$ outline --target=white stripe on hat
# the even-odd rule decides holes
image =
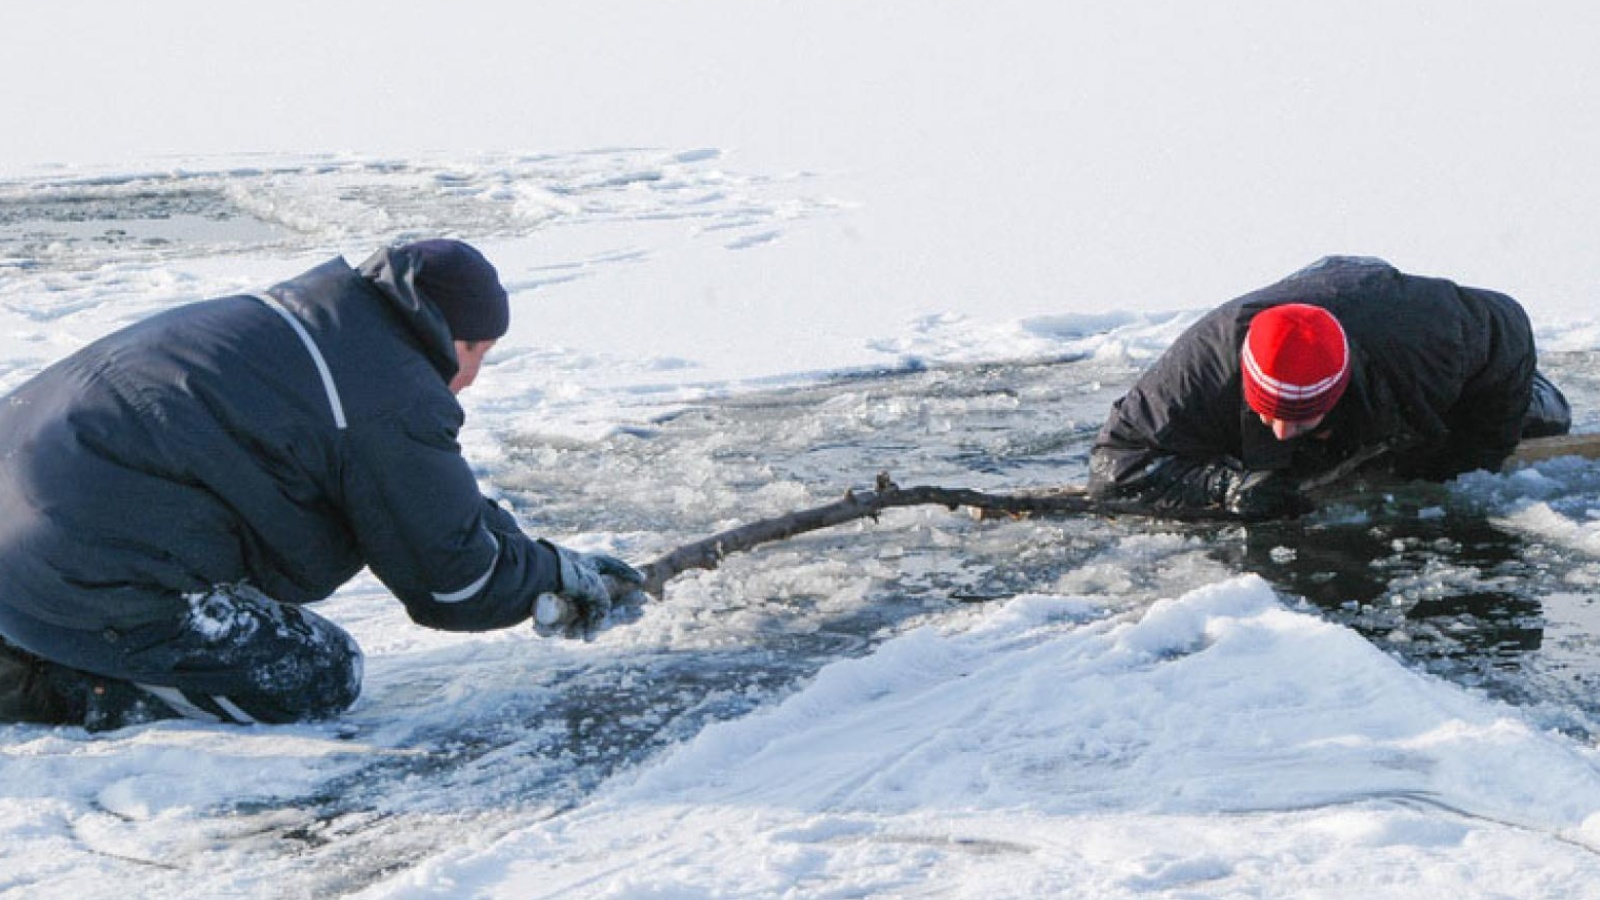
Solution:
[[[1266,374],[1254,357],[1248,337],[1244,344],[1242,360],[1249,376],[1263,392],[1292,404],[1307,402],[1333,389],[1343,380],[1350,365],[1350,357],[1347,340],[1342,326],[1335,317],[1329,316],[1337,327],[1341,342],[1340,346],[1342,363],[1340,369],[1334,374],[1308,385],[1301,385],[1276,379]]]

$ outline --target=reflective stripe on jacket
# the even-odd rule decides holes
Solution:
[[[33,652],[89,670],[102,647],[74,636],[111,633],[184,612],[184,595],[245,581],[281,602],[321,601],[367,565],[422,625],[453,630],[486,630],[526,620],[534,595],[556,587],[554,551],[524,536],[510,515],[483,497],[456,441],[464,414],[447,386],[457,364],[448,331],[433,305],[409,287],[408,258],[384,250],[357,271],[337,258],[261,294],[211,300],[174,308],[94,342],[20,386],[0,407],[0,634]]]

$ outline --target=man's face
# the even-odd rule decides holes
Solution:
[[[1286,441],[1314,431],[1321,425],[1326,416],[1318,416],[1312,419],[1293,422],[1270,417],[1264,414],[1258,414],[1262,423],[1271,430],[1278,441]]]
[[[485,357],[494,344],[495,340],[475,341],[470,342],[456,340],[454,344],[459,367],[458,371],[449,384],[450,391],[454,394],[459,394],[474,382],[480,370]]]

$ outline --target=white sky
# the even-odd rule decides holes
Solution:
[[[923,295],[929,309],[975,311],[990,303],[1023,315],[1071,307],[1203,307],[1272,280],[1327,252],[1378,254],[1407,269],[1512,292],[1538,314],[1587,314],[1600,281],[1600,180],[1593,175],[1600,148],[1600,8],[1591,3],[1375,2],[1340,3],[904,2],[741,0],[420,3],[415,1],[230,5],[187,0],[126,4],[63,0],[8,10],[0,172],[57,162],[125,166],[187,154],[342,151],[364,154],[572,151],[606,146],[717,147],[747,170],[802,169],[857,177],[840,192],[870,209],[865,239],[889,230],[914,254],[887,272],[849,273],[852,285],[879,296]]]

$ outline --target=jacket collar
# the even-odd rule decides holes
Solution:
[[[454,377],[459,368],[453,340],[446,322],[436,306],[413,282],[419,262],[414,255],[397,248],[387,248],[376,252],[360,265],[358,273],[370,282],[387,301],[425,351],[430,361],[447,382]]]

